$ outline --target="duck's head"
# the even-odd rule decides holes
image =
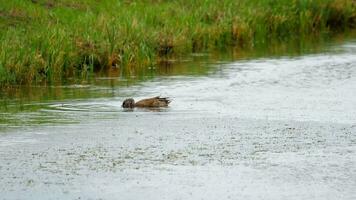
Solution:
[[[130,98],[129,99],[125,99],[122,104],[122,107],[125,108],[134,108],[135,103],[134,99]]]

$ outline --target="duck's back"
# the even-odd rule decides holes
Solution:
[[[150,98],[141,100],[136,103],[135,104],[136,107],[167,107],[170,102],[171,101],[166,98],[160,97],[153,97],[155,98]]]

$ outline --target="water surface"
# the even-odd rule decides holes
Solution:
[[[237,49],[218,54],[208,53],[194,54],[178,61],[171,61],[133,76],[121,76],[119,72],[114,70],[108,74],[99,74],[85,81],[60,86],[20,88],[2,92],[0,118],[0,191],[2,199],[324,199],[356,199],[356,39],[335,38],[317,43],[308,42],[295,45],[281,44],[260,50],[244,51]],[[141,98],[158,95],[169,96],[173,101],[170,107],[161,109],[138,109],[127,111],[121,108],[121,101],[128,97]]]

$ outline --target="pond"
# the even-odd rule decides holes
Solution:
[[[116,69],[94,75],[84,81],[74,80],[65,85],[55,86],[20,87],[1,91],[0,112],[0,192],[3,199],[324,199],[355,199],[356,175],[356,38],[353,33],[351,36],[337,35],[331,38],[271,44],[263,48],[250,50],[230,49],[225,51],[194,54],[175,60],[169,60],[153,68],[128,74]],[[158,95],[170,97],[172,102],[168,108],[156,109],[138,109],[128,112],[120,107],[125,98],[132,97],[137,100]]]

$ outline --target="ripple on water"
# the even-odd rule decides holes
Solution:
[[[356,57],[345,51],[340,53],[240,61],[220,65],[217,71],[204,77],[162,77],[127,88],[123,94],[121,88],[107,86],[114,95],[95,98],[90,95],[86,98],[25,105],[20,111],[1,113],[1,120],[5,125],[16,124],[15,131],[0,135],[0,185],[0,192],[4,198],[42,199],[44,194],[61,199],[121,199],[174,199],[229,199],[236,197],[249,199],[355,199],[356,173],[356,124],[356,94]],[[157,110],[137,109],[126,112],[120,107],[122,100],[128,96],[139,99],[157,95],[170,96],[173,100],[171,107]],[[82,92],[91,94],[92,88],[79,88]]]

